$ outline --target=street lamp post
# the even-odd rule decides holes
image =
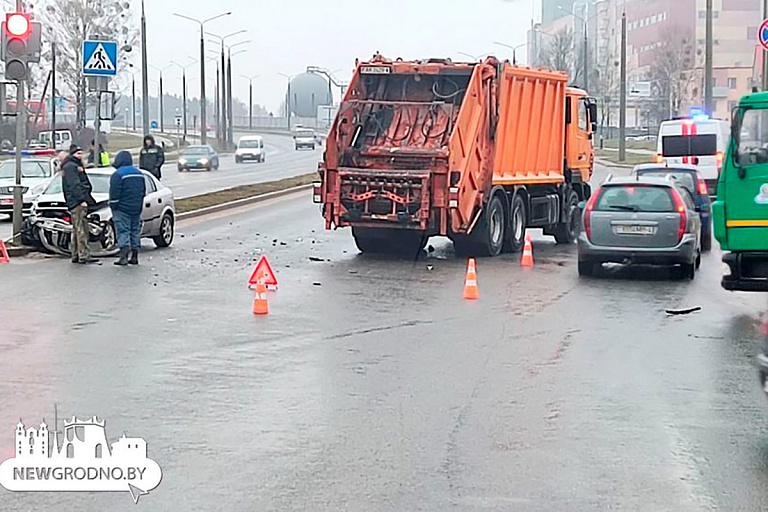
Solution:
[[[466,52],[456,52],[459,54],[470,58],[474,61],[480,61],[482,57],[484,57],[489,55],[492,53],[485,53],[477,55],[473,55]]]
[[[247,32],[247,30],[243,29],[222,36],[214,33],[206,32],[207,35],[214,37],[221,43],[221,90],[220,124],[221,146],[226,148],[228,140],[227,115],[228,110],[227,101],[226,73],[225,48],[225,41],[229,38]]]
[[[516,53],[517,49],[527,46],[527,43],[523,43],[515,46],[500,42],[499,43],[498,41],[493,43],[507,48],[512,50],[513,54],[513,65],[517,65]]]
[[[229,11],[204,20],[200,20],[174,12],[174,16],[198,23],[200,28],[200,85],[201,89],[200,98],[201,138],[201,144],[207,144],[206,101],[205,89],[206,87],[205,74],[205,63],[204,28],[205,24],[216,19],[233,14]]]
[[[587,18],[582,17],[566,10],[563,6],[557,5],[558,9],[568,14],[581,21],[584,27],[583,40],[582,70],[583,75],[582,80],[584,91],[588,90],[589,85],[588,70],[588,23],[598,15],[596,14]]]
[[[231,50],[235,47],[250,43],[250,41],[242,41],[227,47],[228,51],[227,82],[227,131],[226,135],[227,141],[231,147],[234,143],[234,126],[233,109],[232,86],[232,57],[247,52],[243,49],[238,51],[233,54]]]
[[[149,134],[149,88],[148,65],[146,33],[146,18],[145,13],[144,0],[142,0],[141,9],[142,9],[141,20],[141,40],[142,52],[141,56],[142,64],[142,122],[144,135]]]
[[[278,72],[278,75],[285,77],[288,81],[287,95],[286,104],[286,108],[287,126],[289,133],[291,130],[291,117],[292,113],[291,102],[291,81],[293,76]]]
[[[164,134],[164,99],[163,76],[163,72],[171,67],[171,64],[161,69],[151,65],[148,66],[159,72],[159,124],[160,132]]]
[[[171,64],[179,67],[182,71],[182,114],[183,134],[182,141],[186,144],[188,132],[187,97],[186,72],[186,68],[197,63],[197,60],[190,57],[191,63],[186,66],[184,66],[175,61],[171,61]]]
[[[249,81],[249,130],[253,130],[253,80],[260,77],[259,75],[249,76],[241,75],[241,77]]]

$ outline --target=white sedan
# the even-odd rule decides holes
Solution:
[[[50,251],[68,255],[72,226],[68,210],[63,196],[61,174],[57,174],[33,204],[29,225],[37,241]],[[151,238],[157,247],[169,247],[174,239],[175,212],[173,192],[148,172],[142,171],[146,184],[146,193],[142,215],[142,238]],[[93,253],[97,255],[108,255],[116,253],[118,249],[115,229],[111,210],[108,205],[110,179],[115,170],[111,168],[99,168],[86,170],[93,189],[92,194],[98,205],[89,209],[90,244],[98,243]]]
[[[55,172],[54,160],[50,158],[23,158],[21,167],[22,175],[21,183],[23,198],[23,205],[22,210],[24,215],[28,215],[35,199],[42,191]],[[14,201],[13,194],[15,185],[16,163],[14,159],[4,161],[0,166],[0,214],[12,215]]]

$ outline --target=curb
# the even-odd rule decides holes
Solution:
[[[595,161],[600,164],[607,167],[621,168],[630,169],[634,169],[634,166],[632,165],[625,164],[612,162],[612,161],[600,158],[595,158]]]
[[[176,220],[181,221],[195,218],[236,208],[269,200],[312,189],[313,183],[308,184],[249,197],[229,202],[211,206],[179,214],[176,215]]]

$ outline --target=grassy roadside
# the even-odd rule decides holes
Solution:
[[[624,162],[620,162],[618,159],[618,151],[614,151],[598,150],[600,149],[594,151],[596,157],[616,164],[633,166],[645,163],[652,163],[652,155],[646,155],[634,153],[626,153],[626,158]]]
[[[628,140],[626,143],[626,147],[629,149],[646,150],[655,152],[657,149],[657,143],[654,141],[642,141]],[[617,149],[619,145],[619,141],[616,139],[608,139],[604,141],[604,147]]]
[[[176,213],[184,213],[229,202],[264,194],[279,191],[298,186],[309,184],[317,180],[317,172],[304,175],[275,181],[240,186],[196,196],[175,200]]]

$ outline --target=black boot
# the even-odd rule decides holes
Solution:
[[[127,262],[132,265],[137,265],[139,264],[138,257],[138,250],[131,250],[131,253],[130,260]]]
[[[129,250],[127,249],[122,249],[121,247],[119,254],[119,258],[118,260],[114,262],[114,264],[120,266],[124,266],[128,265],[128,254]]]

